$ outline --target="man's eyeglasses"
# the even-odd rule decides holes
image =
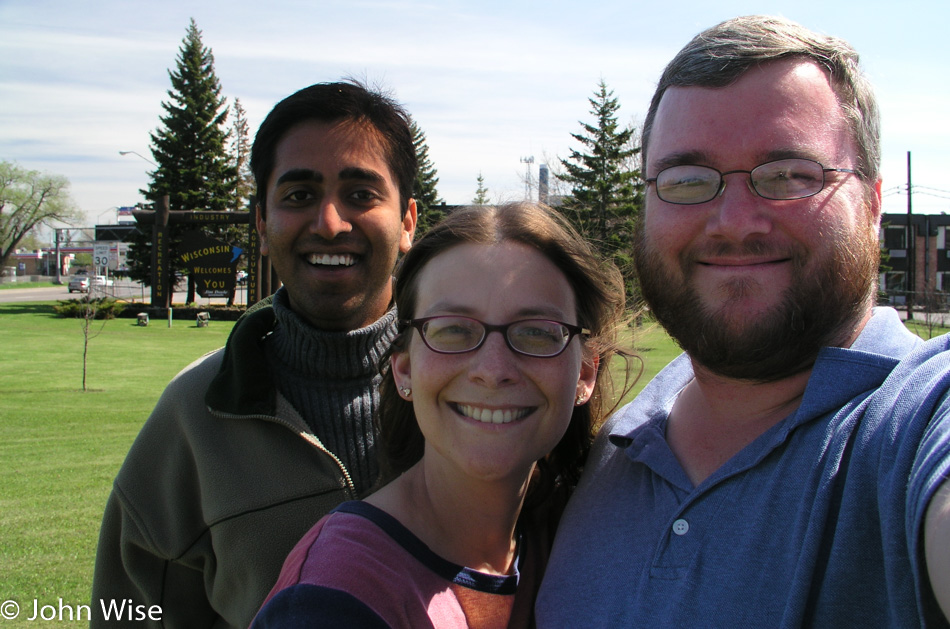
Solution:
[[[729,174],[744,173],[750,175],[752,188],[758,196],[771,200],[792,200],[810,197],[820,192],[825,187],[825,172],[838,172],[856,174],[856,170],[840,168],[826,168],[817,161],[801,158],[771,161],[758,166],[750,171],[734,170],[723,173],[713,168],[699,165],[678,165],[661,170],[656,177],[647,179],[646,184],[655,184],[657,197],[668,203],[684,205],[701,204],[712,200],[725,189],[724,177]]]
[[[425,345],[434,352],[444,354],[457,354],[476,350],[483,344],[489,333],[497,331],[502,334],[509,348],[516,353],[534,357],[554,357],[562,353],[573,337],[579,334],[588,335],[590,331],[573,325],[557,321],[541,319],[529,319],[517,321],[502,325],[489,324],[469,317],[452,315],[443,315],[402,321],[419,331]]]

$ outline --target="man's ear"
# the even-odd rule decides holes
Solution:
[[[408,206],[402,221],[402,231],[399,246],[399,251],[404,254],[408,252],[411,247],[413,241],[415,229],[417,224],[417,207],[415,199],[410,198],[408,201]]]
[[[882,210],[882,179],[879,178],[873,186],[870,200],[872,217],[879,226]]]
[[[263,209],[259,203],[257,203],[256,222],[256,227],[260,241],[260,253],[265,256],[269,255],[267,246],[266,223],[263,214]]]

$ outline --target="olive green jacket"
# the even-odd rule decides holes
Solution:
[[[119,473],[105,509],[96,560],[91,609],[91,627],[247,627],[278,576],[287,553],[316,520],[341,502],[358,498],[343,464],[312,435],[304,420],[272,386],[261,341],[274,328],[274,310],[267,301],[254,307],[235,326],[225,348],[204,356],[184,369],[167,387],[133,445]],[[115,622],[116,611],[122,609],[122,621]],[[161,622],[148,620],[158,612]]]

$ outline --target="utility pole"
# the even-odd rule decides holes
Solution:
[[[912,220],[912,194],[911,171],[911,152],[907,151],[907,255],[908,259],[907,274],[907,320],[913,320],[913,308],[916,285],[916,236]]]
[[[54,228],[55,241],[56,271],[56,278],[54,283],[58,285],[62,284],[61,269],[62,267],[61,260],[60,237],[61,229],[59,228]]]

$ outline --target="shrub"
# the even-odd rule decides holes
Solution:
[[[124,310],[124,305],[113,299],[105,297],[94,298],[87,295],[78,299],[60,300],[58,305],[54,306],[54,311],[62,317],[71,318],[87,318],[90,312],[94,311],[96,319],[114,319]]]

